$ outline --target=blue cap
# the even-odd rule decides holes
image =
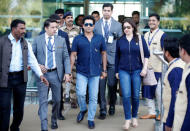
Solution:
[[[68,16],[72,16],[72,12],[66,12],[63,17],[64,19]]]

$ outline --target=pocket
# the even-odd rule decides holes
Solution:
[[[93,60],[96,65],[100,65],[101,61],[101,57],[100,52],[93,52]]]

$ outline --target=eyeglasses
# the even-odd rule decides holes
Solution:
[[[89,27],[93,27],[93,24],[91,23],[85,23],[84,26],[86,27],[91,26]]]
[[[127,29],[131,29],[133,27],[129,26],[123,26],[124,30]]]

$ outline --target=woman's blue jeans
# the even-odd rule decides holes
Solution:
[[[139,105],[139,95],[141,83],[141,78],[140,74],[141,70],[129,71],[119,70],[120,85],[122,93],[122,97],[124,110],[125,116],[125,120],[130,120],[131,118],[131,101],[132,103],[132,117],[134,118],[138,117],[137,116]]]

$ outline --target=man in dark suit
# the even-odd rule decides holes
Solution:
[[[95,33],[100,34],[104,36],[107,47],[107,63],[108,61],[107,68],[107,78],[103,79],[100,80],[99,88],[99,96],[100,110],[100,114],[99,119],[105,119],[107,113],[106,104],[105,93],[106,85],[107,79],[108,81],[107,85],[108,83],[109,103],[110,107],[109,108],[109,115],[114,115],[115,111],[116,95],[117,85],[117,81],[115,77],[115,61],[116,43],[117,39],[121,36],[122,36],[122,28],[121,24],[112,18],[111,16],[113,12],[113,5],[109,3],[105,3],[102,8],[103,18],[96,22],[94,30]]]
[[[61,84],[64,79],[67,82],[71,81],[70,80],[70,75],[71,71],[70,66],[70,61],[65,39],[59,36],[55,35],[55,34],[57,30],[57,24],[56,20],[52,19],[47,19],[44,23],[44,25],[45,33],[35,38],[32,45],[33,49],[33,51],[37,59],[41,69],[44,74],[44,75],[48,80],[50,84],[49,84],[52,91],[53,105],[52,109],[51,126],[52,129],[57,129],[58,127],[57,122],[57,118],[59,110],[61,98]],[[41,121],[41,127],[42,131],[47,131],[48,129],[48,120],[47,116],[48,110],[48,101],[47,97],[48,93],[48,89],[46,85],[40,83],[39,79],[37,79],[37,84],[39,95],[39,111],[38,113],[40,117]]]
[[[10,128],[10,131],[20,131],[19,127],[22,121],[24,112],[24,104],[26,91],[27,77],[27,64],[32,69],[39,78],[39,79],[41,83],[44,82],[48,87],[48,82],[42,73],[35,57],[33,53],[31,45],[27,43],[25,39],[23,38],[26,31],[25,26],[25,22],[21,20],[17,19],[12,21],[11,26],[11,32],[8,36],[6,35],[0,38],[0,131],[8,131],[9,129],[10,114],[11,106],[11,97],[13,94],[13,121]]]

